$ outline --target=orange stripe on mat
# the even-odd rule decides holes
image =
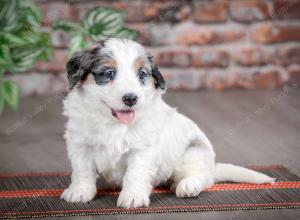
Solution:
[[[300,181],[286,181],[282,182],[277,182],[273,184],[250,184],[246,183],[236,184],[216,184],[209,188],[204,191],[220,191],[236,190],[238,191],[243,190],[247,190],[270,189],[281,189],[296,188],[300,188]],[[56,197],[60,196],[64,189],[34,189],[32,190],[18,190],[0,191],[0,198],[9,198],[30,197],[34,197],[47,196]],[[100,195],[118,195],[120,191],[112,190],[104,190],[98,189],[97,193]],[[152,193],[169,193],[172,192],[168,189],[154,189]]]
[[[205,191],[219,191],[238,190],[248,190],[267,189],[275,189],[294,188],[300,188],[300,181],[281,181],[283,182],[278,182],[271,184],[260,184],[238,183],[232,183],[225,184],[227,183],[221,184],[216,184],[206,189]],[[156,189],[155,188],[154,193],[159,193],[170,192],[170,190],[168,189]]]

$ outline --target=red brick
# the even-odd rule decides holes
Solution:
[[[148,18],[146,17],[144,12],[147,6],[141,2],[130,2],[132,3],[126,2],[117,2],[112,4],[109,6],[123,11],[127,13],[126,17],[126,21],[129,22],[140,22],[147,21]],[[155,7],[154,5],[153,7]]]
[[[39,4],[39,8],[41,9],[43,17],[43,24],[48,26],[52,25],[53,22],[57,20],[64,19],[71,20],[76,19],[76,15],[74,14],[73,7],[71,7],[71,4],[60,2],[53,2],[49,3],[43,3]]]
[[[204,28],[201,30],[195,30],[194,27],[190,27],[192,28],[187,28],[187,29],[182,31],[177,37],[177,43],[185,45],[203,45],[212,42],[213,38],[213,32],[212,30],[208,28]],[[191,34],[192,33],[194,34]]]
[[[300,25],[298,24],[277,24],[267,23],[265,24],[257,25],[251,32],[251,38],[255,41],[259,43],[275,43],[279,42],[296,41],[300,41]]]
[[[116,2],[109,5],[109,6],[122,11],[126,12],[126,21],[129,22],[144,22],[153,20],[157,19],[160,15],[160,11],[163,5],[162,3],[156,2],[149,4],[142,2],[137,2],[131,1],[133,2]]]
[[[227,2],[223,1],[219,1],[217,2],[197,2],[194,6],[193,15],[193,19],[197,22],[221,22],[226,20],[227,16]]]
[[[224,50],[216,49],[200,49],[194,53],[193,56],[193,66],[200,67],[226,67],[229,65],[230,59],[228,52]]]
[[[168,23],[145,23],[144,30],[146,32],[142,32],[142,36],[143,34],[146,38],[148,36],[149,41],[149,45],[156,45],[154,46],[163,45],[170,45],[175,43],[175,41],[174,39],[177,35],[175,30],[177,26],[173,26]]]
[[[293,65],[288,67],[289,80],[289,84],[290,84],[299,88],[300,84],[300,65]]]
[[[70,43],[70,38],[69,34],[64,32],[58,31],[54,31],[51,33],[52,43],[54,47],[63,48],[68,48]]]
[[[203,88],[205,85],[205,72],[199,70],[193,69],[184,69],[160,68],[160,70],[164,76],[167,82],[167,85],[168,89],[190,90],[194,90]]]
[[[167,23],[152,24],[138,24],[140,25],[133,24],[128,26],[139,29],[141,34],[141,39],[137,40],[140,42],[147,42],[147,45],[151,45],[155,46],[162,45],[199,45],[216,44],[233,42],[242,40],[245,36],[246,29],[243,27],[233,25],[223,26],[212,26],[208,25],[202,26],[187,22],[177,25],[171,25]]]
[[[153,57],[154,56],[156,63],[158,66],[169,67],[188,67],[191,65],[191,61],[192,55],[188,50],[175,49],[169,50],[171,49],[167,49],[159,51],[152,53]]]
[[[279,70],[275,68],[263,68],[259,73],[254,75],[252,80],[251,80],[253,84],[253,88],[273,88],[281,86],[283,83],[283,79],[282,79],[280,70]]]
[[[222,70],[212,71],[208,73],[206,78],[205,87],[217,91],[221,91],[234,88],[252,89],[267,88],[274,88],[283,85],[284,81],[282,77],[281,69],[276,67],[267,67],[265,68],[231,68],[226,70]]]
[[[223,26],[223,28],[215,31],[214,34],[213,38],[212,43],[226,43],[238,41],[243,40],[245,37],[245,30],[242,29],[238,27],[231,26],[225,27],[227,26]]]
[[[142,23],[130,23],[132,24],[128,24],[127,27],[131,28],[137,31],[138,33],[138,35],[136,39],[134,39],[143,45],[151,45],[152,41],[151,32],[151,27],[148,26]]]
[[[285,47],[281,47],[276,49],[276,61],[274,61],[278,64],[284,65],[293,64],[299,64],[300,62],[300,46],[298,45],[293,45],[291,46]]]
[[[211,71],[206,74],[205,83],[205,88],[216,91],[222,91],[229,88],[230,87],[232,87],[232,84],[228,77],[228,75],[225,75],[227,72],[223,70],[218,70],[214,71]]]
[[[270,63],[272,60],[273,55],[272,51],[268,50],[269,49],[253,46],[247,46],[239,48],[238,47],[233,50],[231,56],[232,54],[233,59],[237,64],[247,66],[258,65],[262,65]]]
[[[229,11],[230,9],[230,14],[233,20],[239,21],[242,22],[249,22],[265,20],[271,16],[271,13],[270,6],[267,1],[259,0],[246,0],[240,1],[242,0],[237,0],[235,1],[231,1],[230,4]]]
[[[188,1],[185,0],[177,2],[175,1],[170,1],[166,3],[162,4],[154,4],[152,3],[147,6],[144,11],[144,14],[148,21],[156,21],[163,22],[167,21],[176,22],[184,20],[188,18],[190,14],[191,10],[190,5],[189,7]]]
[[[64,72],[65,70],[65,66],[68,60],[67,50],[57,49],[55,49],[54,51],[53,58],[48,62],[43,61],[39,62],[35,65],[34,70],[44,72],[51,72],[55,73]]]
[[[187,45],[198,45],[213,44],[238,41],[242,39],[245,35],[245,31],[239,27],[231,26],[224,26],[220,27],[212,26],[200,26],[188,25],[183,27],[177,32],[179,32],[176,36],[176,42],[180,44]]]
[[[272,18],[282,18],[291,19],[300,18],[300,1],[296,0],[277,0],[273,3],[274,5],[274,13],[272,14]]]

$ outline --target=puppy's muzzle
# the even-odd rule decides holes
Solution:
[[[127,93],[129,94],[125,94],[122,98],[123,103],[127,106],[130,107],[134,106],[137,102],[138,100],[138,99],[137,95],[136,95],[132,93]]]

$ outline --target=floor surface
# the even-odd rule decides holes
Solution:
[[[165,100],[171,105],[194,120],[207,135],[213,144],[217,155],[217,162],[228,162],[240,165],[267,165],[282,164],[298,175],[300,174],[300,91],[292,88],[285,89],[266,91],[229,91],[221,93],[207,92],[168,92],[165,96]],[[18,112],[13,112],[6,108],[0,117],[0,173],[21,172],[41,172],[70,170],[70,164],[67,158],[63,135],[65,119],[62,115],[62,102],[63,94],[50,97],[37,97],[23,98]],[[175,213],[114,216],[80,217],[75,219],[202,219],[289,219],[300,219],[300,210],[270,210],[190,213]]]

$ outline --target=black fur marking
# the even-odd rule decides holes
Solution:
[[[152,70],[151,71],[152,77],[153,77],[155,81],[154,84],[156,89],[159,88],[163,90],[167,89],[166,88],[166,84],[165,80],[162,75],[155,63],[153,61],[153,56],[149,55],[148,56],[148,60],[150,61]]]
[[[100,54],[100,47],[95,47],[95,48],[78,52],[77,52],[71,57],[66,66],[67,68],[68,75],[67,75],[69,83],[69,90],[73,89],[78,82],[85,79],[87,75],[90,71],[96,61],[99,60]]]
[[[99,69],[93,70],[92,71],[93,77],[94,75],[95,82],[99,85],[104,85],[111,81],[115,79],[117,73],[116,70],[115,70],[110,67],[105,67],[100,69],[100,71],[99,73]]]
[[[158,69],[156,65],[152,68],[152,75],[155,80],[155,88],[159,88],[158,87],[163,90],[167,89],[166,88],[166,83],[161,73]]]

